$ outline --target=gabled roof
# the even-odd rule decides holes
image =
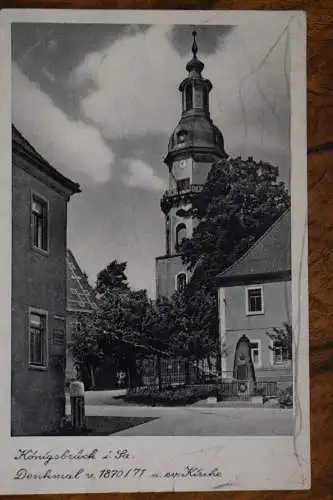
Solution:
[[[21,134],[13,124],[12,127],[12,152],[26,159],[31,164],[39,170],[59,183],[73,193],[77,193],[81,192],[80,185],[66,177],[57,170],[46,161]]]
[[[91,312],[97,308],[96,299],[92,288],[89,283],[86,275],[82,270],[79,265],[72,252],[68,248],[67,253],[67,309],[71,311],[82,312]]]
[[[290,210],[287,210],[254,244],[248,251],[233,264],[223,272],[217,276],[217,285],[231,285],[249,281],[252,279],[268,280],[273,279],[291,279],[291,217]]]

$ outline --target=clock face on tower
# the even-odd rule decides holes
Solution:
[[[179,143],[184,143],[185,140],[188,134],[186,130],[181,130],[177,135],[178,144]]]
[[[182,159],[179,164],[180,168],[182,168],[186,167],[187,163],[186,159]]]

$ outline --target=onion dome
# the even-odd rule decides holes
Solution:
[[[201,73],[205,65],[197,58],[198,47],[196,40],[196,32],[193,30],[192,59],[187,63],[186,68],[189,73],[179,86],[179,90],[182,95],[182,115],[176,127],[171,135],[168,146],[168,153],[165,159],[165,163],[169,166],[178,155],[194,154],[205,155],[207,161],[214,161],[220,158],[225,158],[229,155],[225,152],[223,135],[210,118],[209,101],[209,94],[212,89],[212,83],[207,79],[203,78]]]

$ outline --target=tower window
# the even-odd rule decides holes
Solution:
[[[186,111],[192,109],[193,105],[193,88],[191,84],[188,84],[185,90],[185,107]]]
[[[178,292],[184,292],[186,285],[186,274],[184,273],[179,273],[176,278],[176,287]]]
[[[208,98],[208,92],[206,88],[204,88],[203,91],[203,103],[204,109],[208,110],[208,103],[209,105]]]
[[[190,187],[190,180],[189,178],[185,178],[183,179],[177,180],[177,191],[179,192],[188,190]]]
[[[170,255],[171,251],[170,246],[170,217],[168,214],[166,217],[166,254],[169,255]]]
[[[176,228],[176,251],[178,251],[184,239],[185,237],[186,239],[186,225],[183,223],[179,224],[178,224]]]

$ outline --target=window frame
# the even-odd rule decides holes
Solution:
[[[207,88],[205,86],[202,90],[203,102],[203,109],[207,111],[209,110],[209,93]]]
[[[249,339],[250,343],[251,353],[251,358],[255,369],[256,368],[261,368],[262,366],[262,343],[261,339]],[[257,343],[258,345],[258,362],[256,365],[254,362],[252,352],[252,343]]]
[[[185,270],[183,270],[179,272],[175,275],[175,289],[178,293],[180,290],[178,288],[178,280],[179,276],[184,275],[185,277],[185,288],[188,282],[188,278],[187,274]]]
[[[30,224],[31,242],[31,246],[33,250],[40,253],[44,255],[49,255],[50,243],[50,205],[48,200],[37,192],[35,191],[31,191],[30,202]],[[34,236],[34,220],[33,203],[35,202],[39,203],[45,207],[45,214],[42,216],[45,217],[46,228],[45,232],[46,232],[45,236],[46,240],[46,249],[35,245]]]
[[[183,222],[181,222],[177,224],[175,228],[175,248],[177,252],[178,252],[181,245],[181,242],[179,242],[179,232],[184,229],[185,231],[185,235],[182,240],[182,241],[187,238],[188,230],[187,225]]]
[[[192,110],[194,107],[194,87],[192,83],[188,83],[185,88],[185,95],[184,110],[185,112],[188,111]]]
[[[264,306],[264,293],[263,286],[261,285],[254,285],[245,288],[245,303],[246,315],[248,316],[263,315],[265,311]],[[250,311],[249,308],[249,292],[254,290],[260,290],[261,294],[261,310],[259,311]]]
[[[281,361],[275,362],[275,358],[274,343],[277,342],[273,339],[271,339],[270,346],[271,347],[270,352],[270,360],[271,366],[276,367],[283,367],[290,366],[292,359],[283,359],[283,351],[281,348]]]
[[[49,361],[49,342],[48,319],[48,311],[41,309],[29,307],[28,312],[27,326],[28,334],[28,368],[32,370],[45,371],[48,369]],[[31,316],[34,314],[40,316],[44,318],[44,329],[45,327],[44,336],[44,359],[43,364],[35,364],[31,362]]]

